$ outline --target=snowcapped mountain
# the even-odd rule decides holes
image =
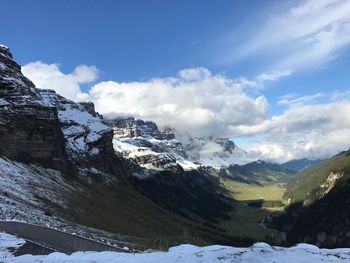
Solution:
[[[151,173],[154,171],[158,171],[184,169],[196,169],[199,165],[189,156],[181,142],[177,141],[175,138],[175,134],[170,130],[161,131],[154,122],[140,120],[136,120],[133,118],[126,118],[111,120],[106,122],[114,131],[113,145],[116,152],[122,154],[122,156],[135,162],[146,170],[143,175]],[[135,175],[142,176],[142,175],[135,173]]]
[[[34,84],[21,74],[21,68],[13,59],[8,47],[0,46],[0,134],[0,154],[18,161],[39,163],[48,167],[64,170],[72,163],[82,169],[92,165],[102,171],[106,169],[106,158],[114,155],[112,142],[113,131],[103,123],[102,117],[95,112],[92,105],[87,103],[79,104],[68,100],[50,90],[40,90],[35,88]]]
[[[13,59],[8,47],[0,46],[0,207],[0,220],[17,220],[52,227],[101,241],[120,244],[133,244],[144,247],[156,246],[154,239],[172,241],[165,246],[187,242],[198,244],[227,244],[252,245],[252,240],[234,236],[224,228],[221,221],[230,220],[235,211],[234,203],[219,179],[223,170],[228,172],[224,175],[248,181],[254,176],[257,182],[285,178],[285,171],[275,164],[257,162],[240,167],[230,165],[245,154],[232,140],[221,138],[183,138],[171,129],[161,129],[153,122],[127,118],[104,120],[102,116],[96,112],[92,103],[75,103],[48,89],[39,89],[21,73],[21,68]],[[271,178],[270,170],[275,177]]]
[[[189,233],[192,240],[224,241],[232,239],[210,223],[220,218],[225,218],[232,207],[220,194],[221,189],[216,179],[198,171],[189,170],[199,166],[188,154],[185,147],[178,141],[170,130],[160,131],[154,123],[140,121],[132,119],[107,122],[96,112],[92,103],[78,103],[68,100],[49,89],[37,89],[34,84],[21,73],[21,68],[13,59],[8,47],[0,46],[0,184],[0,220],[18,220],[62,229],[99,240],[103,239],[113,243],[132,239],[138,245],[147,243],[154,238],[173,236],[180,238],[188,238],[183,233]],[[210,205],[202,204],[203,197]]]
[[[55,160],[66,163],[56,165],[61,168],[72,162],[80,169],[88,169],[101,172],[113,169],[109,163],[113,163],[113,150],[122,157],[128,159],[137,164],[142,169],[137,169],[132,173],[140,177],[144,177],[155,172],[167,170],[174,171],[179,169],[190,170],[197,169],[201,166],[211,166],[217,168],[230,165],[236,161],[244,152],[235,145],[231,140],[223,138],[205,138],[177,137],[176,133],[170,129],[160,130],[154,122],[139,120],[132,118],[122,118],[104,122],[102,116],[95,112],[93,103],[77,103],[68,100],[50,90],[39,90],[35,88],[34,84],[22,75],[19,65],[13,60],[8,48],[2,46],[0,63],[1,77],[0,82],[4,87],[1,91],[1,110],[8,112],[4,115],[12,125],[19,121],[19,125],[26,123],[33,126],[33,122],[42,122],[43,131],[31,131],[30,138],[45,138],[40,148],[36,149],[35,158],[31,148],[34,144],[26,140],[20,145],[4,145],[3,149],[27,149],[27,152],[13,152],[8,156],[20,161],[25,157],[38,161],[40,154],[44,158],[49,157],[47,161]],[[7,143],[14,140],[19,141],[15,134],[4,131],[4,137],[11,136],[16,138],[7,138],[1,141]],[[30,117],[22,118],[30,113]],[[47,123],[51,120],[51,128]]]
[[[195,138],[187,137],[184,141],[177,139],[176,133],[170,129],[160,130],[154,122],[137,119],[131,117],[127,118],[122,118],[106,121],[106,124],[113,128],[114,132],[113,144],[116,152],[121,154],[123,157],[133,161],[146,170],[147,173],[133,173],[138,176],[145,176],[155,171],[174,170],[178,169],[191,170],[197,169],[201,166],[211,166],[217,168],[230,165],[243,151],[238,148],[231,140],[222,138],[212,139],[214,138]]]

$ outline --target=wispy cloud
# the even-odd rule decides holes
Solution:
[[[241,45],[231,48],[231,53],[230,60],[233,61],[253,56],[268,55],[273,62],[273,67],[279,69],[284,69],[296,71],[307,68],[318,67],[338,57],[342,50],[350,44],[350,1],[346,0],[306,0],[282,13],[273,15],[265,21],[261,23],[263,27],[255,26],[256,31],[250,32],[251,38],[245,39]]]
[[[289,75],[293,73],[292,72],[291,70],[285,70],[283,71],[274,71],[263,73],[257,76],[256,80],[261,82],[266,81],[275,81],[281,78]]]
[[[349,90],[343,91],[336,91],[332,94],[331,99],[333,101],[342,100],[346,100],[350,99],[350,88]]]
[[[295,94],[288,94],[284,96],[280,97],[279,101],[278,102],[279,105],[299,105],[307,103],[310,103],[316,100],[325,96],[325,94],[321,92],[311,95],[303,96],[300,96],[300,97]]]

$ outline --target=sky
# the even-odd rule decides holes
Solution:
[[[127,1],[100,0],[50,1],[0,0],[1,9],[6,11],[1,13],[0,42],[10,47],[16,61],[22,65],[22,72],[35,83],[38,88],[49,88],[74,101],[94,101],[97,110],[106,117],[129,116],[155,121],[160,127],[173,127],[181,139],[191,136],[232,138],[252,159],[263,159],[281,162],[297,158],[324,158],[350,147],[350,0],[292,0],[286,1],[268,0],[232,1],[228,0],[206,1],[131,0]]]

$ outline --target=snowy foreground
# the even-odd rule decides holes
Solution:
[[[111,252],[78,252],[71,255],[56,252],[49,255],[35,256],[29,255],[25,255],[14,257],[10,251],[17,249],[25,243],[25,240],[16,237],[8,234],[0,233],[0,262],[19,262],[23,263],[38,262],[116,262],[137,263],[141,262],[146,263],[171,263],[175,262],[196,263],[213,263],[218,262],[222,263],[247,262],[257,263],[262,262],[305,263],[332,262],[350,262],[350,249],[320,249],[314,246],[305,244],[300,244],[295,247],[290,248],[272,247],[264,243],[258,243],[251,247],[247,248],[238,248],[222,246],[218,246],[198,247],[190,245],[183,245],[171,248],[168,252],[158,252],[138,254]]]

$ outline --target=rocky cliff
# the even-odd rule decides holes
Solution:
[[[113,130],[104,124],[102,116],[95,112],[93,103],[83,103],[79,104],[68,100],[51,90],[40,90],[35,88],[34,84],[21,74],[21,68],[13,59],[8,47],[0,46],[0,154],[7,157],[18,161],[36,163],[61,170],[71,163],[80,169],[92,171],[114,171],[118,162],[114,153],[112,141],[113,135]]]
[[[9,158],[24,162],[36,162],[46,166],[50,166],[58,168],[66,165],[66,152],[64,148],[64,139],[58,117],[57,108],[43,103],[42,96],[31,81],[24,77],[21,72],[21,67],[13,60],[8,48],[4,46],[0,46],[0,154]]]
[[[175,172],[187,168],[186,164],[189,164],[195,168],[199,165],[192,163],[183,146],[180,142],[175,139],[174,133],[170,130],[160,130],[154,122],[139,120],[131,117],[129,118],[122,118],[106,121],[106,122],[114,131],[114,136],[113,143],[115,151],[120,154],[126,159],[130,160],[141,168],[133,172],[134,175],[143,178],[160,171],[173,171]]]
[[[181,169],[188,171],[197,169],[202,166],[212,166],[216,168],[227,166],[236,161],[235,157],[243,152],[237,147],[233,141],[225,138],[193,138],[189,137],[184,140],[179,140],[175,132],[170,129],[160,129],[154,122],[137,119],[130,117],[128,118],[122,118],[106,121],[106,124],[114,129],[114,136],[113,143],[115,151],[123,156],[124,158],[136,163],[144,170],[144,174],[134,173],[134,175],[144,177],[152,173],[152,171],[175,171]]]

